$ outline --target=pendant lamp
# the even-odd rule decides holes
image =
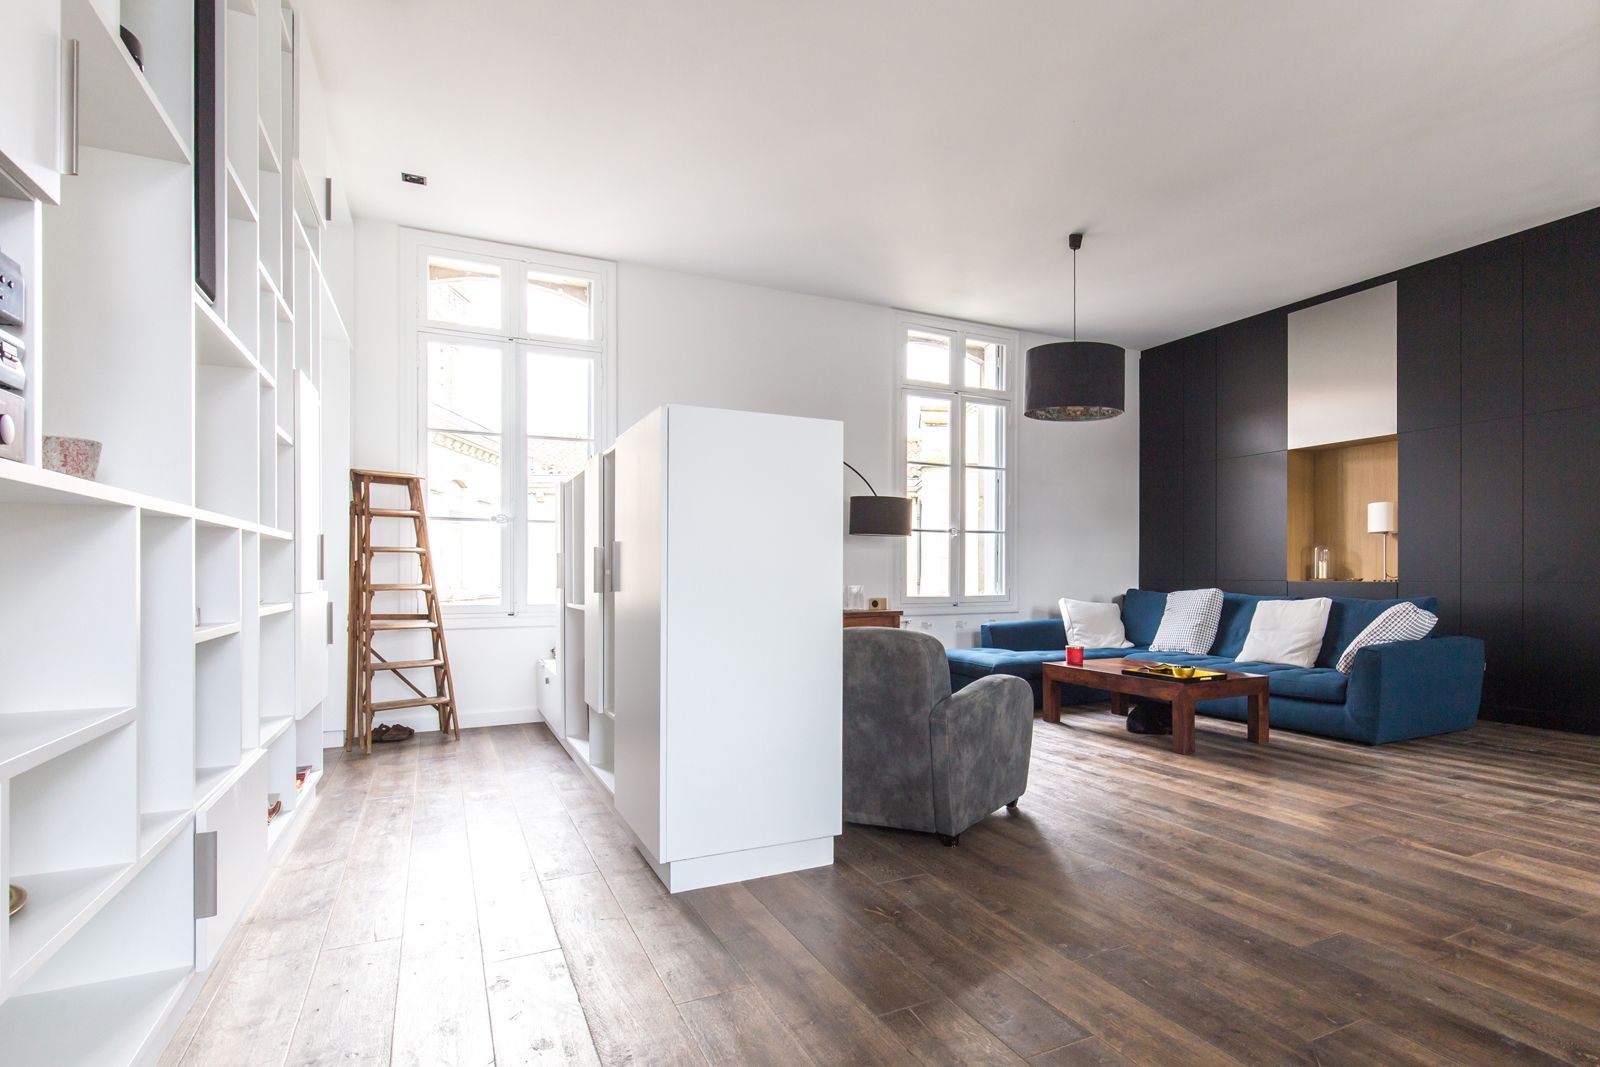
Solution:
[[[1069,246],[1073,254],[1073,340],[1036,346],[1028,350],[1026,361],[1025,416],[1044,421],[1093,421],[1115,417],[1125,411],[1125,350],[1110,343],[1077,340],[1077,253],[1082,244],[1083,233],[1069,235]]]

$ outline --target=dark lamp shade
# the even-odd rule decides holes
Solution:
[[[1067,341],[1036,346],[1027,351],[1026,365],[1025,416],[1047,421],[1091,421],[1115,417],[1125,411],[1125,352],[1121,347],[1103,342]]]
[[[911,535],[912,501],[907,497],[874,496],[854,496],[850,498],[849,521],[849,533],[853,535],[905,536]]]

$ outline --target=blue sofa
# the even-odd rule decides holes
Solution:
[[[1349,676],[1334,668],[1343,649],[1379,614],[1397,601],[1334,597],[1323,644],[1314,668],[1238,661],[1257,604],[1264,599],[1295,599],[1226,593],[1217,636],[1207,655],[1148,652],[1165,609],[1166,593],[1132,589],[1123,598],[1122,617],[1130,649],[1086,649],[1086,658],[1124,657],[1229,669],[1268,675],[1272,727],[1376,744],[1463,730],[1473,725],[1478,716],[1484,672],[1484,644],[1476,638],[1449,636],[1371,646],[1358,653]],[[991,674],[1013,675],[1029,682],[1039,702],[1043,663],[1063,659],[1064,631],[1060,618],[984,624],[980,646],[948,650],[953,690]],[[1238,721],[1248,717],[1245,697],[1199,702],[1199,714]],[[1110,699],[1105,691],[1063,686],[1063,705]],[[1436,598],[1422,597],[1410,602],[1437,613]]]

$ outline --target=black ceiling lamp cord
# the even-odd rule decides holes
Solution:
[[[1093,421],[1115,417],[1125,410],[1125,352],[1121,347],[1103,342],[1079,341],[1078,333],[1077,294],[1077,253],[1082,248],[1083,232],[1073,232],[1067,240],[1072,254],[1072,340],[1036,346],[1027,352],[1024,416],[1043,421]]]

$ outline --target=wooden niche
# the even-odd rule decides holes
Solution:
[[[1292,581],[1313,580],[1313,546],[1326,544],[1331,550],[1328,580],[1382,581],[1382,538],[1389,535],[1367,533],[1367,505],[1376,501],[1398,501],[1398,456],[1397,437],[1386,437],[1292,450],[1288,452],[1288,501],[1287,578]],[[1389,545],[1390,581],[1397,577],[1398,543]]]

